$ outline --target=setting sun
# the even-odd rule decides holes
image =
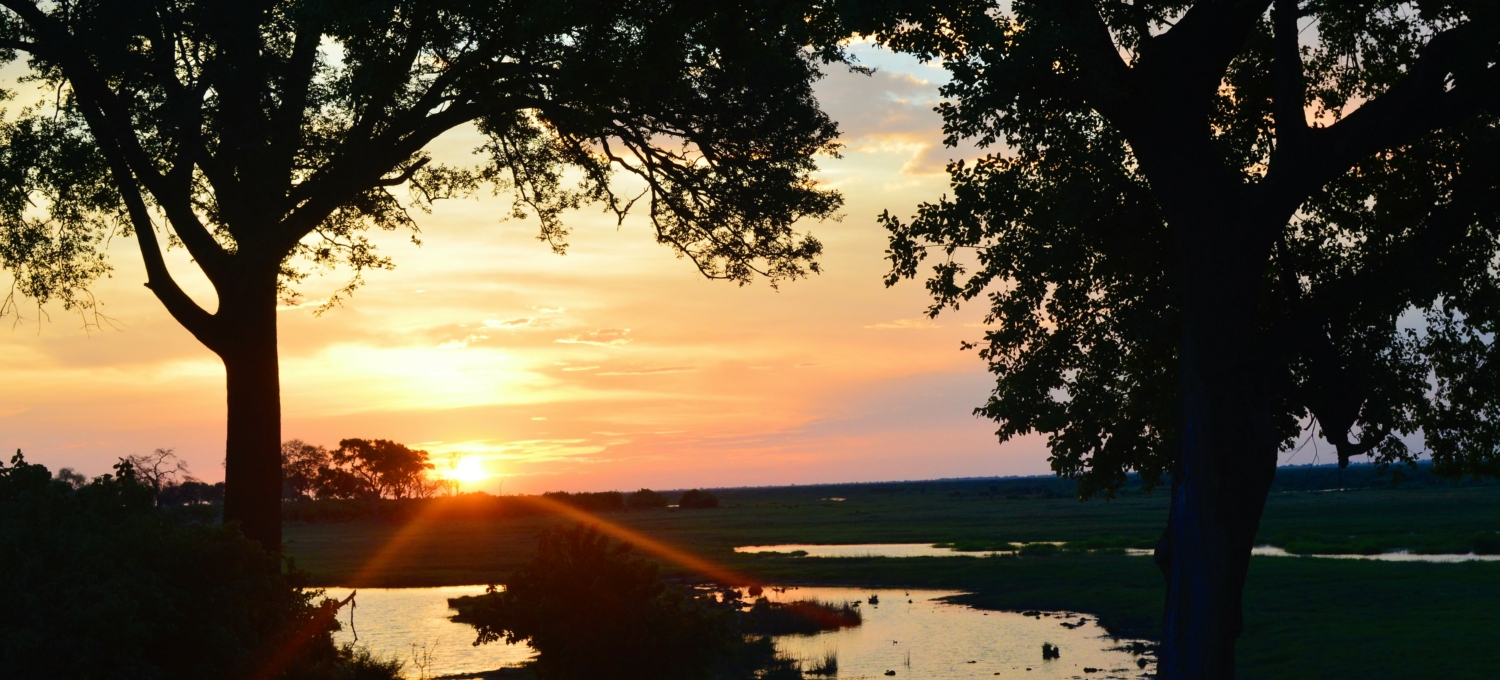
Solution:
[[[482,460],[474,456],[466,456],[459,460],[457,466],[446,472],[445,477],[464,483],[473,483],[492,477],[485,469]]]

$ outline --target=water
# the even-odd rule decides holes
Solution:
[[[358,589],[353,612],[355,629],[350,628],[350,611],[347,606],[338,616],[343,629],[333,634],[338,643],[353,642],[356,630],[359,644],[367,646],[382,658],[394,656],[405,662],[405,671],[409,677],[420,677],[419,663],[424,648],[431,656],[426,671],[427,676],[477,672],[518,665],[534,657],[533,651],[526,645],[508,645],[500,641],[476,647],[472,645],[476,636],[472,626],[451,622],[448,617],[456,613],[448,608],[447,598],[484,593],[486,586],[456,586],[434,588]],[[326,595],[343,600],[351,590],[344,588],[329,588]],[[414,650],[419,658],[413,659]]]
[[[789,553],[803,550],[807,557],[832,558],[875,557],[939,557],[972,556],[980,557],[997,554],[1013,554],[1007,551],[962,552],[947,548],[939,548],[929,544],[782,544],[759,546],[744,546],[733,548],[738,553]],[[1296,555],[1274,546],[1258,546],[1251,551],[1256,556],[1375,560],[1379,561],[1452,563],[1472,561],[1500,561],[1500,555],[1452,554],[1417,554],[1404,551],[1370,555],[1340,554]],[[1155,551],[1148,549],[1126,549],[1127,554],[1135,556],[1150,556]],[[1056,545],[1066,545],[1061,542],[1050,542]]]
[[[985,612],[937,601],[955,591],[808,587],[764,594],[774,600],[820,599],[828,602],[861,601],[862,626],[808,636],[779,636],[775,644],[788,656],[810,662],[820,660],[828,650],[838,654],[839,680],[884,679],[886,670],[896,670],[896,678],[943,680],[978,678],[1136,678],[1145,675],[1129,652],[1106,650],[1116,645],[1090,617],[1057,613],[1037,618],[1010,612]],[[483,593],[484,585],[436,588],[359,589],[354,614],[358,641],[380,656],[396,656],[406,662],[405,672],[413,678],[420,674],[412,659],[413,644],[431,652],[427,676],[485,671],[525,663],[533,654],[529,647],[499,642],[473,647],[474,629],[448,620],[447,598]],[[1062,658],[1045,662],[1040,658],[1043,641],[1059,646]],[[340,642],[353,641],[347,608],[339,617],[345,628],[334,636]],[[349,589],[328,589],[329,596],[346,597]],[[1090,620],[1077,628],[1063,627],[1083,618]],[[1083,675],[1084,667],[1099,668],[1105,672]],[[877,606],[866,602],[872,594],[880,598]]]
[[[1500,555],[1452,554],[1416,554],[1402,551],[1369,555],[1347,554],[1298,555],[1286,552],[1284,549],[1271,546],[1259,546],[1252,549],[1252,555],[1284,557],[1305,557],[1343,559],[1354,559],[1401,562],[1423,562],[1452,563],[1472,561],[1500,561]]]
[[[743,546],[734,548],[734,552],[751,553],[789,553],[799,551],[806,551],[808,557],[844,558],[859,557],[940,557],[963,556],[986,556],[997,552],[961,552],[948,548],[935,547],[931,544],[861,544],[839,545],[817,544],[777,544],[779,545]]]
[[[1036,618],[1013,612],[986,612],[939,601],[955,591],[807,587],[765,594],[775,600],[819,599],[827,602],[862,601],[863,622],[861,626],[807,636],[780,636],[776,646],[788,656],[810,662],[821,659],[828,651],[837,652],[840,680],[884,678],[887,670],[894,670],[898,679],[946,680],[992,678],[1056,679],[1080,677],[1097,678],[1148,678],[1151,665],[1142,670],[1131,653],[1108,649],[1122,644],[1107,637],[1091,616],[1056,613]],[[1061,658],[1043,662],[1040,648],[1045,641],[1058,646]],[[1089,620],[1077,628],[1063,627],[1061,623],[1077,624],[1083,617]],[[866,603],[871,594],[878,595],[879,605]],[[1083,668],[1097,668],[1102,672],[1084,674]]]

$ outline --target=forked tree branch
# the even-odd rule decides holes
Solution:
[[[1272,0],[1202,0],[1193,4],[1169,30],[1144,42],[1137,67],[1143,79],[1147,80],[1153,95],[1170,92],[1179,94],[1177,99],[1190,105],[1208,101],[1218,89],[1232,61],[1243,51],[1245,43]]]
[[[1467,23],[1440,33],[1431,38],[1407,74],[1387,91],[1364,104],[1332,126],[1309,130],[1306,151],[1287,171],[1295,173],[1293,187],[1304,196],[1344,173],[1364,158],[1409,142],[1424,134],[1463,121],[1482,111],[1500,112],[1500,66],[1490,65],[1472,71],[1475,75],[1463,82],[1453,80],[1454,72],[1467,64],[1462,63],[1463,57],[1476,52],[1484,54],[1477,43],[1484,38],[1476,24]]]

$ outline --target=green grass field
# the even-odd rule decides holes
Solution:
[[[1064,552],[1044,556],[827,560],[733,553],[736,545],[783,543],[880,543],[974,541],[1081,541],[1105,538],[1146,544],[1159,535],[1166,513],[1166,496],[1128,489],[1113,501],[1067,499],[1068,483],[1057,480],[965,480],[960,481],[721,490],[719,510],[611,513],[605,519],[689,551],[746,576],[771,583],[877,585],[955,589],[969,592],[960,601],[982,608],[1070,610],[1091,613],[1116,635],[1151,638],[1158,634],[1164,582],[1149,558],[1105,552]],[[1246,593],[1246,630],[1239,646],[1240,676],[1271,678],[1488,678],[1500,672],[1500,647],[1492,644],[1500,628],[1500,563],[1433,564],[1266,557],[1253,560]],[[287,524],[287,550],[318,584],[398,587],[502,582],[507,571],[529,559],[537,532],[560,518],[535,516],[410,522],[364,520]],[[1270,497],[1260,536],[1264,542],[1467,553],[1475,535],[1500,529],[1500,485],[1421,484],[1395,488],[1371,482],[1355,492],[1280,490]]]

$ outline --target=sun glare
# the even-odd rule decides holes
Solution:
[[[456,467],[447,473],[448,478],[467,483],[471,483],[483,480],[491,477],[484,467],[482,460],[474,456],[467,456],[460,459]]]

